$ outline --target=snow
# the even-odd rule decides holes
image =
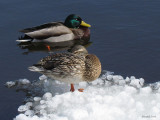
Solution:
[[[142,120],[146,119],[153,120],[160,120],[160,84],[159,82],[151,84],[146,84],[143,78],[138,79],[133,76],[124,78],[119,75],[114,75],[110,72],[104,72],[101,77],[94,81],[90,83],[83,82],[75,86],[76,91],[72,93],[69,91],[70,85],[53,80],[49,79],[45,76],[40,76],[38,80],[31,83],[26,87],[22,86],[22,88],[30,90],[31,93],[34,93],[35,96],[23,105],[18,108],[19,114],[13,120],[118,120],[116,119],[125,120]],[[84,92],[78,92],[77,88],[84,88]],[[38,97],[36,93],[41,93]]]

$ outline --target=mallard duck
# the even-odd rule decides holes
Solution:
[[[30,42],[28,41],[35,42],[62,42],[76,39],[80,39],[84,37],[85,38],[90,36],[90,30],[87,28],[92,26],[88,24],[83,21],[82,20],[78,15],[72,14],[66,18],[64,23],[62,22],[54,22],[48,23],[38,26],[30,28],[27,28],[19,31],[22,32],[26,35],[24,37],[18,38],[20,39],[15,41],[22,42]]]
[[[41,73],[53,79],[63,82],[71,84],[71,88],[70,91],[74,92],[74,84],[84,81],[90,82],[98,78],[101,72],[101,64],[98,58],[98,57],[93,54],[88,54],[88,52],[85,47],[81,46],[82,45],[78,45],[72,48],[70,53],[57,53],[46,57],[42,59],[36,64],[32,65],[34,66],[29,67],[29,70],[32,71]],[[80,92],[83,92],[83,88],[79,89]]]

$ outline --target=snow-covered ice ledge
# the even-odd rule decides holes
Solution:
[[[147,119],[152,120],[160,120],[160,84],[159,82],[152,84],[144,86],[144,79],[140,78],[139,80],[134,77],[128,77],[124,79],[122,76],[117,75],[113,75],[109,72],[106,72],[98,79],[89,84],[84,82],[76,86],[77,89],[81,87],[85,89],[83,93],[76,91],[73,93],[69,92],[69,85],[48,79],[44,75],[39,78],[40,79],[38,84],[33,83],[27,82],[26,78],[23,82],[24,85],[25,80],[29,88],[35,92],[38,85],[44,93],[44,95],[40,97],[34,97],[32,101],[20,106],[17,110],[21,113],[15,117],[14,120],[143,120]],[[10,87],[11,84],[16,85],[10,81]]]

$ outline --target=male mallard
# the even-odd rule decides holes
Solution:
[[[101,64],[99,60],[96,56],[92,54],[88,54],[88,51],[83,46],[79,45],[77,45],[71,49],[71,53],[59,53],[48,56],[42,59],[36,64],[32,65],[34,66],[29,67],[29,70],[32,71],[41,73],[47,76],[56,80],[57,80],[71,84],[71,88],[70,91],[74,92],[74,88],[73,84],[85,81],[89,82],[94,80],[98,78],[101,72]],[[79,89],[79,91],[83,92],[83,89]]]
[[[20,31],[21,32],[22,32],[26,35],[18,40],[16,41],[21,42],[26,42],[30,41],[35,42],[62,42],[76,39],[80,39],[84,37],[85,38],[90,36],[90,29],[89,31],[88,27],[92,27],[91,26],[83,21],[82,20],[80,17],[74,14],[70,14],[66,19],[64,23],[60,22],[53,22],[49,23],[34,27],[30,28],[27,28]]]

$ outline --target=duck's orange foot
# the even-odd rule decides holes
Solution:
[[[82,88],[78,89],[79,92],[83,92],[84,90],[85,89]]]
[[[71,92],[74,92],[76,90],[74,89],[70,89]]]
[[[51,49],[49,45],[46,46],[49,52]]]
[[[73,92],[75,91],[74,86],[72,83],[71,86],[70,91]]]

